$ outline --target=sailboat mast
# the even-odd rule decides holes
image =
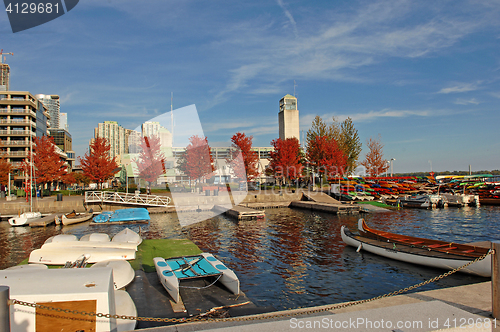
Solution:
[[[174,145],[174,126],[173,109],[173,92],[171,92],[171,127],[172,143],[172,148]]]
[[[32,199],[33,201],[32,194],[32,188],[33,170],[33,162],[32,135],[31,124],[30,127],[29,133],[30,137],[30,183],[29,189],[30,205],[30,212],[33,212],[32,205]]]

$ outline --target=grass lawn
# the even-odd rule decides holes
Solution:
[[[192,241],[185,239],[150,239],[148,240],[144,240],[139,246],[136,255],[136,259],[130,262],[135,271],[142,268],[145,272],[156,272],[155,268],[153,258],[157,257],[168,258],[201,254],[202,252]]]

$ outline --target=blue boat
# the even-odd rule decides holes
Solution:
[[[100,214],[94,217],[93,223],[116,223],[139,222],[149,222],[150,218],[148,210],[144,208],[129,208],[127,209],[121,209],[113,211],[104,211]]]

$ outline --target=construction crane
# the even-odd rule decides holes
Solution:
[[[3,59],[4,59],[3,55],[5,54],[6,55],[12,55],[13,57],[14,53],[4,53],[2,48],[0,51],[0,63],[3,63]]]

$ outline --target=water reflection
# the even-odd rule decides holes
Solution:
[[[346,247],[340,237],[340,227],[344,225],[355,231],[359,215],[336,215],[284,208],[266,210],[266,219],[238,222],[209,211],[184,213],[182,217],[195,220],[201,217],[208,219],[185,229],[181,228],[176,214],[152,214],[150,224],[124,225],[92,225],[88,223],[65,226],[53,226],[44,228],[12,227],[6,222],[0,222],[0,245],[3,249],[0,255],[0,269],[15,265],[27,257],[32,250],[40,247],[48,237],[58,234],[73,234],[79,236],[95,232],[104,232],[112,236],[127,226],[140,233],[145,239],[168,238],[189,238],[203,250],[215,254],[239,275],[242,291],[259,306],[272,306],[278,309],[306,307],[363,299],[393,291],[424,281],[442,273],[442,271],[413,265],[382,258],[365,252],[357,253],[354,248]],[[482,206],[477,208],[426,210],[411,209],[363,215],[370,227],[410,235],[459,242],[498,240],[500,207]],[[456,274],[417,290],[425,290],[466,284],[488,280],[463,274]]]
[[[340,228],[343,224],[353,230],[357,229],[358,215],[335,215],[290,209],[272,209],[266,211],[266,219],[239,223],[221,216],[214,218],[207,222],[193,226],[186,234],[203,250],[216,252],[239,276],[242,290],[257,304],[264,306],[271,305],[278,309],[297,308],[363,299],[376,296],[415,284],[439,275],[442,271],[394,261],[363,252],[357,253],[354,248],[346,247],[340,237]],[[369,225],[374,228],[422,237],[431,237],[448,241],[466,242],[492,240],[489,218],[500,214],[500,209],[485,207],[484,211],[474,208],[434,210],[402,210],[393,212],[364,215]],[[418,290],[426,290],[488,280],[463,274],[455,274]],[[499,227],[495,225],[496,233]]]

